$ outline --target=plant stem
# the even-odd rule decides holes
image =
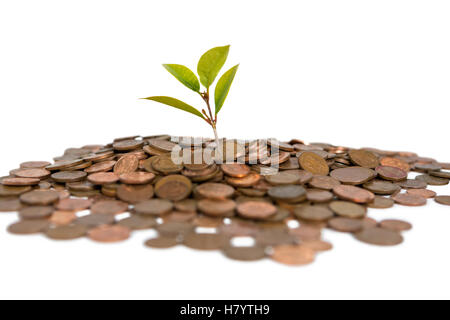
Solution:
[[[202,112],[205,116],[206,117],[205,121],[207,121],[211,126],[213,130],[215,138],[216,150],[219,153],[215,155],[216,159],[219,154],[220,156],[219,160],[220,159],[222,153],[219,147],[219,140],[217,131],[216,127],[217,121],[217,115],[213,117],[210,105],[209,98],[209,88],[207,88],[207,91],[203,93],[198,92],[202,98],[205,102],[207,106],[209,114],[209,117],[203,109]]]

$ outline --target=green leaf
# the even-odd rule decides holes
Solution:
[[[143,98],[143,99],[155,101],[160,103],[165,104],[178,109],[191,113],[203,119],[204,119],[204,117],[198,110],[191,106],[177,99],[165,96],[154,96],[152,97]]]
[[[200,81],[207,89],[213,83],[220,70],[224,64],[227,58],[229,50],[229,45],[221,47],[216,47],[207,51],[207,52],[202,55],[198,63],[197,70],[200,77]]]
[[[183,84],[190,89],[196,92],[199,92],[200,88],[199,80],[198,79],[196,75],[188,68],[182,65],[174,64],[163,64],[163,67],[169,72],[177,79]]]
[[[233,67],[222,75],[217,84],[215,90],[215,114],[218,114],[223,105],[225,100],[227,96],[236,73],[239,66],[239,64]]]

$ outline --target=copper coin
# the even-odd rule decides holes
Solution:
[[[164,152],[171,152],[174,147],[178,145],[174,143],[173,142],[164,140],[156,139],[149,139],[148,142],[149,146]]]
[[[140,202],[136,204],[135,203],[134,209],[136,213],[146,215],[160,215],[165,214],[171,211],[173,207],[173,203],[171,201],[160,199],[150,199],[152,200],[148,200]]]
[[[310,182],[309,183],[310,186],[314,188],[327,190],[331,190],[335,187],[340,185],[341,183],[336,179],[329,176],[314,176]]]
[[[226,244],[226,239],[223,235],[219,234],[200,233],[192,232],[186,235],[183,240],[183,244],[188,247],[193,249],[202,250],[218,250]]]
[[[373,180],[369,182],[368,182],[363,185],[364,188],[376,194],[383,195],[391,195],[401,190],[400,186],[391,182],[382,180]]]
[[[357,232],[363,229],[364,225],[363,224],[363,220],[359,219],[354,219],[348,218],[339,217],[331,219],[328,222],[329,227],[337,231],[342,232],[347,232],[352,233]]]
[[[30,192],[22,194],[20,197],[20,201],[26,204],[31,205],[49,205],[54,203],[58,201],[59,199],[59,194],[57,191],[49,190],[35,190]]]
[[[450,196],[436,196],[435,199],[436,202],[443,205],[450,205]]]
[[[85,161],[82,159],[75,159],[73,160],[66,160],[58,161],[53,164],[46,166],[45,169],[52,171],[59,170],[72,167],[78,165],[82,164]]]
[[[108,243],[124,241],[130,237],[130,229],[126,227],[118,225],[101,225],[97,227],[88,231],[88,236],[91,240],[99,242]]]
[[[128,211],[128,204],[124,202],[115,200],[102,200],[104,201],[99,201],[92,205],[90,210],[92,214],[107,214],[116,215]]]
[[[11,212],[19,210],[22,208],[21,201],[20,203],[19,199],[13,198],[9,198],[5,199],[0,199],[0,212]]]
[[[287,161],[279,165],[280,170],[285,170],[300,169],[300,164],[299,166],[298,158],[294,157],[290,157]]]
[[[387,198],[379,196],[376,196],[374,200],[366,205],[370,208],[383,209],[385,209],[390,208],[394,206],[394,200],[390,199],[392,198]]]
[[[363,228],[363,229],[374,228],[378,226],[378,222],[375,220],[371,218],[367,217],[366,216],[363,220],[362,218]]]
[[[110,214],[90,214],[77,219],[73,223],[86,226],[90,228],[96,227],[102,225],[107,225],[115,223],[115,219],[114,215]]]
[[[137,157],[133,155],[127,155],[122,157],[118,160],[114,166],[114,170],[113,170],[115,174],[120,176],[122,174],[129,173],[133,172],[137,170],[139,165],[139,161]]]
[[[154,190],[152,185],[149,184],[145,185],[120,185],[117,189],[117,197],[121,200],[131,203],[135,203],[146,200],[152,198],[154,194]]]
[[[153,181],[155,177],[155,174],[146,172],[134,172],[130,173],[127,173],[120,175],[120,181],[125,184],[147,184]]]
[[[33,178],[44,179],[49,177],[51,173],[51,172],[45,169],[20,169],[14,171],[14,175],[17,177],[24,178]]]
[[[66,186],[69,190],[70,191],[90,191],[94,190],[94,185],[88,181],[84,180],[86,181],[77,182],[67,183]]]
[[[196,192],[201,196],[206,198],[215,199],[225,199],[231,197],[234,193],[235,192],[234,188],[228,185],[220,183],[205,183],[200,185],[196,188]]]
[[[410,165],[406,162],[400,159],[389,157],[383,157],[385,158],[381,158],[380,163],[383,166],[395,167],[400,169],[406,172],[409,172],[410,170]]]
[[[85,226],[81,225],[61,225],[63,226],[59,226],[52,228],[47,229],[45,233],[48,238],[55,240],[71,240],[81,238],[85,236],[88,230],[89,229]]]
[[[295,184],[299,182],[299,177],[289,171],[282,171],[275,174],[265,176],[266,181],[273,185],[282,185]]]
[[[197,202],[193,199],[183,199],[185,200],[178,201],[174,203],[174,206],[176,210],[184,212],[195,212],[197,209]]]
[[[289,233],[293,235],[301,241],[305,241],[320,240],[321,238],[321,229],[319,228],[308,225],[302,224],[300,227],[292,229],[289,230]]]
[[[392,219],[388,219],[380,222],[380,226],[381,228],[399,232],[411,230],[413,226],[409,223],[405,221]]]
[[[40,180],[41,179],[35,178],[6,178],[1,181],[2,185],[9,186],[30,186],[39,184]]]
[[[414,170],[417,171],[425,172],[432,171],[438,171],[442,169],[443,168],[439,165],[434,163],[416,163],[414,166]]]
[[[157,225],[156,229],[157,229],[159,235],[164,236],[183,236],[187,234],[192,232],[196,228],[193,224],[185,222],[180,222],[168,221],[170,222],[165,222],[162,224]]]
[[[257,184],[261,178],[261,177],[258,173],[252,172],[247,175],[247,176],[240,178],[234,178],[230,177],[226,179],[227,183],[235,187],[250,187]]]
[[[207,215],[216,217],[225,216],[229,216],[234,214],[234,209],[236,208],[236,204],[233,200],[227,199],[222,200],[206,199],[198,201],[197,206],[199,210],[203,213]]]
[[[300,167],[305,170],[313,174],[318,175],[322,175],[326,176],[329,172],[329,168],[327,163],[323,158],[316,154],[312,152],[305,152],[300,155],[299,160]]]
[[[276,214],[278,209],[273,205],[269,203],[263,202],[251,201],[240,203],[237,207],[237,211],[239,215],[245,218],[258,220],[261,219],[266,219]]]
[[[365,229],[355,234],[355,238],[363,242],[374,245],[385,246],[392,246],[401,244],[403,241],[403,237],[397,232],[390,230],[379,228],[368,228],[370,229]]]
[[[221,249],[225,256],[231,259],[241,261],[255,261],[260,260],[266,257],[266,250],[264,246],[239,247],[228,245]]]
[[[156,219],[152,217],[139,215],[133,215],[129,217],[121,220],[116,224],[123,226],[124,226],[132,230],[138,230],[149,229],[155,227],[157,224]]]
[[[69,211],[81,211],[87,209],[91,206],[92,202],[92,200],[82,199],[71,199],[70,198],[66,199],[60,200],[56,207],[58,210]]]
[[[82,171],[62,171],[51,174],[51,177],[54,181],[59,183],[74,182],[81,181],[85,179],[87,175],[87,173]]]
[[[113,160],[111,161],[104,161],[96,163],[89,167],[83,170],[87,173],[90,174],[101,172],[105,172],[109,171],[113,169],[116,163],[117,162]]]
[[[333,217],[333,212],[327,208],[326,207],[318,206],[305,205],[305,206],[298,207],[294,209],[294,213],[298,218],[311,221],[324,221],[329,219]]]
[[[176,201],[182,200],[188,197],[191,193],[192,189],[192,185],[191,181],[187,178],[181,175],[172,175],[164,177],[155,184],[155,191],[156,195],[160,198],[169,200]]]
[[[50,222],[54,225],[58,226],[67,225],[71,224],[77,217],[75,212],[69,211],[60,211],[56,210],[58,211],[54,211],[50,218]]]
[[[91,166],[92,164],[92,162],[84,162],[79,165],[67,168],[64,168],[60,170],[62,171],[80,171],[85,169]]]
[[[18,196],[22,194],[31,190],[31,187],[29,186],[10,186],[0,185],[0,195],[1,197],[14,196]]]
[[[322,203],[331,201],[334,197],[334,194],[330,192],[325,190],[314,189],[311,189],[307,190],[307,200],[312,202],[315,203]]]
[[[427,183],[424,181],[413,179],[406,179],[408,180],[401,181],[396,183],[396,184],[405,189],[422,189],[427,187]]]
[[[401,169],[395,167],[385,166],[377,166],[376,171],[380,177],[386,180],[395,181],[401,181],[407,179],[408,173],[405,171]]]
[[[375,168],[379,165],[379,161],[377,156],[373,153],[369,151],[363,150],[352,150],[350,151],[349,152],[349,156],[351,160],[355,165],[366,168]]]
[[[153,248],[159,248],[164,249],[173,247],[177,245],[178,243],[177,239],[174,235],[174,237],[166,236],[158,236],[160,237],[150,239],[145,242],[145,246]]]
[[[450,179],[441,178],[433,176],[427,175],[429,174],[423,174],[425,175],[420,175],[415,178],[415,179],[420,180],[425,182],[429,185],[440,186],[449,184]]]
[[[88,181],[96,185],[98,185],[111,184],[116,182],[119,180],[119,176],[116,174],[112,172],[98,172],[100,173],[95,173],[90,175],[87,177]]]
[[[170,156],[156,156],[152,163],[152,165],[153,169],[157,171],[166,175],[169,174],[175,174],[181,172],[183,168],[183,165],[174,163]]]
[[[408,194],[419,196],[425,198],[433,198],[436,196],[436,192],[426,189],[409,189],[405,192]]]
[[[329,175],[344,184],[353,185],[358,185],[363,184],[376,177],[376,173],[371,169],[360,167],[347,167],[349,168],[344,168],[333,170]]]
[[[289,265],[304,265],[309,264],[313,262],[315,258],[315,251],[310,248],[300,245],[280,245],[274,247],[271,257],[274,261],[284,264]]]
[[[366,215],[367,211],[365,207],[355,203],[344,201],[334,201],[329,204],[330,209],[335,213],[340,216],[348,218],[356,219],[357,218],[362,218]]]
[[[27,207],[22,209],[19,211],[19,215],[21,219],[41,219],[46,218],[52,215],[54,208],[51,206],[30,206],[32,207]]]
[[[83,156],[83,160],[87,161],[91,161],[96,162],[100,161],[105,162],[110,160],[106,160],[104,159],[108,159],[114,156],[114,152],[111,150],[107,150],[103,152],[99,152],[87,155],[88,156]]]
[[[358,203],[368,203],[373,201],[375,197],[373,193],[364,189],[358,187],[346,185],[343,185],[336,187],[332,190],[338,197],[344,200],[347,200]]]
[[[431,171],[428,173],[432,176],[448,179],[450,179],[450,172],[448,171]]]
[[[308,248],[312,249],[315,252],[322,252],[331,250],[333,247],[334,246],[330,243],[322,240],[312,240],[310,241],[305,241],[301,243],[302,246]]]
[[[222,226],[223,224],[223,220],[221,217],[215,218],[217,217],[211,217],[203,215],[197,215],[193,220],[192,222],[195,226],[209,228],[218,228]]]
[[[44,161],[28,161],[30,162],[25,162],[20,164],[20,168],[29,169],[42,169],[51,164],[50,162]]]
[[[277,186],[273,187],[268,191],[268,195],[275,200],[278,200],[290,203],[294,203],[304,201],[306,198],[306,189],[299,185],[285,185],[283,186]]]
[[[114,149],[120,151],[124,151],[133,150],[141,147],[144,145],[144,141],[140,140],[124,140],[113,143],[113,147]]]
[[[31,220],[25,220],[17,222],[13,224],[8,227],[8,232],[15,234],[22,235],[39,233],[47,229],[49,225],[49,224],[48,220],[44,219],[35,219]]]
[[[397,194],[392,198],[396,203],[407,206],[421,206],[426,205],[427,201],[427,199],[416,195],[406,194]]]
[[[303,185],[309,183],[313,178],[313,174],[304,170],[289,170],[289,173],[298,177],[299,180],[297,182],[298,184],[302,184]]]

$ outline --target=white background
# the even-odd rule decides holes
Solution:
[[[226,68],[240,62],[240,67],[219,119],[219,135],[238,138],[276,137],[283,139],[298,138],[313,142],[328,142],[356,147],[370,146],[388,149],[413,151],[444,161],[450,161],[450,150],[447,144],[450,94],[450,5],[448,1],[231,1],[82,1],[4,1],[0,1],[0,42],[1,174],[5,175],[25,160],[48,160],[70,147],[109,142],[116,137],[138,134],[146,135],[164,133],[178,135],[211,136],[210,128],[196,117],[138,98],[154,95],[171,95],[201,107],[200,98],[175,80],[161,67],[161,63],[181,63],[194,70],[201,54],[211,47],[232,44]],[[333,251],[320,255],[313,265],[301,268],[286,267],[272,262],[240,263],[223,258],[220,253],[203,253],[184,248],[158,251],[145,248],[141,244],[149,236],[148,232],[137,233],[127,242],[115,245],[94,244],[87,240],[60,243],[48,241],[43,236],[23,237],[8,235],[4,229],[15,219],[15,214],[0,214],[0,294],[1,298],[283,298],[450,298],[450,261],[448,252],[450,216],[448,208],[431,202],[427,207],[369,211],[374,218],[397,217],[413,222],[415,229],[405,234],[406,243],[394,248],[379,248],[361,244],[347,235],[330,232],[324,236],[336,246]],[[437,187],[439,194],[450,194],[450,187]]]

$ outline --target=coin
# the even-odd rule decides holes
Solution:
[[[206,198],[215,199],[225,199],[231,197],[234,193],[235,192],[234,188],[225,184],[221,183],[203,183],[196,188],[196,192],[201,196]]]
[[[136,203],[142,201],[147,200],[153,197],[154,193],[153,186],[149,184],[143,185],[125,185],[121,184],[117,189],[117,197],[121,200],[131,203]]]
[[[422,206],[426,204],[427,203],[427,199],[416,195],[406,194],[397,194],[392,198],[396,203],[407,206]]]
[[[117,162],[113,160],[111,161],[104,161],[96,163],[89,167],[83,170],[85,171],[85,172],[89,174],[101,172],[105,172],[109,171],[113,169],[116,163]]]
[[[155,177],[155,174],[146,172],[133,172],[131,173],[127,173],[120,175],[119,179],[122,183],[127,184],[147,184],[153,181]]]
[[[40,180],[41,179],[35,178],[5,178],[1,180],[2,185],[9,186],[30,186],[39,184]]]
[[[70,190],[68,191],[90,191],[94,190],[94,185],[88,181],[84,180],[86,181],[66,183],[66,187]]]
[[[331,177],[334,178],[344,184],[353,185],[358,185],[363,184],[376,177],[376,173],[372,170],[367,168],[357,167],[347,167],[349,168],[344,168],[333,170],[330,174]]]
[[[122,157],[118,160],[114,166],[113,171],[115,174],[120,176],[122,174],[129,173],[133,172],[137,170],[139,165],[139,161],[137,157],[133,155],[127,155]]]
[[[136,215],[136,214],[121,220],[116,224],[123,226],[124,226],[132,230],[140,230],[149,229],[155,227],[157,224],[156,219],[152,217],[148,216]]]
[[[277,200],[283,201],[289,203],[295,203],[303,201],[306,199],[306,192],[305,188],[299,185],[285,185],[281,186],[276,186],[269,189],[268,194],[272,199]]]
[[[390,208],[394,206],[394,200],[390,199],[392,198],[387,198],[379,196],[376,196],[374,200],[366,205],[370,208],[383,209]]]
[[[175,246],[179,243],[178,242],[176,237],[164,236],[158,236],[160,237],[150,239],[145,242],[145,246],[153,248],[159,248],[163,249],[170,248]]]
[[[193,224],[186,222],[172,221],[168,221],[170,222],[165,222],[156,226],[159,235],[166,236],[184,236],[187,234],[192,232],[195,228]]]
[[[69,211],[79,211],[87,209],[91,206],[92,202],[91,200],[83,199],[71,199],[70,198],[66,199],[60,200],[56,207],[58,210]]]
[[[152,200],[148,200],[140,202],[135,204],[134,209],[136,213],[146,215],[160,215],[165,214],[171,211],[173,207],[173,203],[172,202],[168,200],[158,199],[150,199]]]
[[[266,219],[276,214],[278,209],[273,205],[269,203],[263,202],[251,201],[250,201],[239,204],[237,207],[237,211],[239,215],[245,218],[252,219]]]
[[[436,202],[443,205],[450,205],[450,196],[436,196],[435,199]]]
[[[298,207],[294,209],[294,213],[298,218],[313,221],[324,221],[329,219],[333,217],[333,212],[327,208],[325,208],[327,207],[306,205],[307,206],[304,206]]]
[[[102,200],[104,201],[99,201],[92,205],[90,210],[92,215],[93,214],[105,214],[116,215],[128,211],[128,204],[125,202],[114,200]]]
[[[396,184],[405,189],[422,189],[427,187],[427,183],[424,181],[413,179],[409,179],[399,182],[396,183]]]
[[[366,215],[367,211],[365,207],[355,203],[344,201],[334,201],[329,204],[330,209],[335,213],[340,216],[348,218],[356,219],[357,218],[362,218]]]
[[[269,175],[265,176],[265,180],[271,184],[274,185],[280,185],[295,184],[299,182],[299,177],[289,171],[282,171],[273,175]]]
[[[140,140],[121,140],[123,141],[118,141],[113,144],[113,148],[116,150],[121,151],[127,151],[136,149],[141,147],[144,145],[144,141]]]
[[[363,150],[352,150],[350,151],[349,152],[349,156],[351,160],[355,165],[366,168],[375,168],[379,165],[379,161],[377,156],[373,153],[369,151]]]
[[[24,178],[33,178],[44,179],[49,177],[51,173],[51,172],[45,169],[30,168],[28,169],[23,169],[15,170],[13,174],[17,177]]]
[[[338,197],[344,200],[348,200],[357,203],[368,203],[373,201],[375,197],[373,193],[364,189],[358,187],[347,185],[342,185],[334,188],[333,191]]]
[[[234,210],[236,207],[236,203],[232,200],[228,199],[220,200],[208,199],[205,199],[198,201],[197,206],[199,210],[203,213],[207,215],[216,217],[229,216],[234,214]]]
[[[395,167],[400,169],[406,172],[409,172],[410,170],[410,165],[406,162],[402,160],[397,158],[387,157],[383,157],[382,159],[381,157],[380,164],[383,166]]]
[[[332,177],[328,176],[314,176],[310,182],[309,183],[310,186],[314,188],[327,190],[331,190],[335,187],[340,185],[341,183],[336,179]]]
[[[397,232],[391,230],[379,228],[368,228],[370,229],[365,229],[355,234],[355,238],[358,240],[369,244],[383,246],[392,246],[401,244],[403,241],[403,237]]]
[[[69,211],[63,211],[58,210],[54,211],[50,218],[51,225],[52,224],[58,226],[67,225],[71,224],[77,217],[75,212]]]
[[[375,170],[382,179],[393,181],[401,181],[406,179],[408,175],[408,173],[407,172],[395,167],[385,166],[378,166]]]
[[[45,235],[49,238],[55,240],[71,240],[81,238],[85,236],[88,230],[89,229],[85,226],[81,225],[61,225],[63,226],[59,226],[52,228],[50,228],[46,230]]]
[[[126,227],[119,225],[101,225],[88,231],[88,236],[91,240],[99,242],[108,243],[124,241],[130,237],[130,230]]]
[[[24,162],[20,164],[20,168],[27,169],[42,169],[51,164],[50,162],[44,161],[27,161],[29,162]]]
[[[49,224],[48,220],[44,219],[34,219],[32,220],[25,220],[17,222],[13,224],[8,227],[8,232],[9,232],[13,234],[22,235],[39,233],[47,229],[49,225]]]
[[[448,179],[450,179],[450,172],[448,171],[430,171],[429,173],[431,176],[443,178]]]
[[[241,261],[255,261],[260,260],[266,257],[266,250],[264,246],[239,247],[228,245],[221,249],[225,256],[231,259]]]
[[[274,247],[272,255],[270,257],[275,261],[283,264],[290,265],[304,265],[309,264],[313,262],[315,258],[315,252],[310,248],[300,245],[280,245]]]
[[[449,184],[450,179],[441,178],[433,176],[427,175],[429,174],[423,174],[425,175],[420,175],[415,178],[415,179],[426,182],[429,186],[430,185],[440,186]]]
[[[71,160],[66,160],[58,161],[53,164],[47,166],[44,168],[50,171],[54,171],[69,168],[78,165],[82,164],[85,161],[82,159],[75,159]]]
[[[250,187],[256,185],[259,181],[261,177],[258,173],[252,172],[247,175],[247,176],[241,178],[237,178],[227,177],[226,182],[232,186],[237,187]]]
[[[409,189],[406,191],[408,195],[409,194],[419,196],[425,198],[433,198],[436,196],[436,192],[426,189]]]
[[[299,160],[300,167],[305,170],[313,174],[318,175],[324,175],[324,176],[328,175],[329,171],[329,169],[328,165],[324,159],[318,155],[312,152],[305,152],[300,155]]]
[[[75,220],[74,223],[75,224],[83,225],[88,227],[91,228],[103,225],[113,224],[115,222],[115,218],[114,215],[110,214],[102,214],[98,213],[100,214],[92,214],[84,216]]]
[[[22,209],[19,211],[19,215],[21,219],[41,219],[46,218],[52,215],[54,208],[51,206],[32,206],[30,207],[26,207]]]
[[[116,174],[112,172],[98,172],[100,173],[95,173],[90,175],[87,177],[88,181],[96,185],[98,185],[111,184],[116,182],[119,180],[119,176]]]
[[[11,212],[15,211],[20,210],[22,206],[20,201],[18,199],[14,198],[10,199],[0,199],[0,212]]]
[[[376,194],[383,195],[389,195],[393,194],[397,192],[401,189],[399,185],[392,183],[388,181],[380,180],[373,180],[369,182],[368,182],[363,185],[364,188]]]
[[[9,186],[1,185],[0,183],[0,197],[11,196],[18,196],[22,194],[31,190],[31,187],[29,186]]]
[[[56,182],[62,183],[71,182],[75,182],[84,180],[87,175],[87,173],[82,171],[62,171],[51,174],[51,178]]]
[[[214,233],[213,234],[207,233],[201,233],[191,232],[186,235],[183,240],[183,244],[188,247],[193,249],[202,250],[218,250],[226,244],[226,239],[223,235]]]
[[[58,201],[59,199],[59,194],[57,191],[49,190],[35,190],[22,194],[20,197],[20,201],[26,204],[31,205],[49,205],[54,203]]]
[[[149,139],[151,140],[147,140],[149,145],[150,146],[158,150],[165,152],[171,152],[174,147],[178,145],[174,143],[173,142],[164,140],[156,139]]]
[[[155,187],[155,191],[156,195],[160,198],[169,200],[176,201],[182,200],[188,197],[191,193],[192,189],[192,185],[191,181],[187,178],[181,175],[171,175],[163,178],[156,183]]]
[[[353,219],[349,218],[337,217],[338,218],[333,218],[328,221],[328,226],[333,229],[340,232],[345,232],[352,233],[357,232],[363,229],[364,225],[363,224],[363,220],[359,219]]]
[[[293,235],[299,239],[301,241],[305,241],[320,240],[321,238],[321,229],[319,228],[308,225],[302,224],[300,227],[292,229],[289,230],[289,233]]]
[[[331,243],[321,240],[314,240],[310,241],[306,241],[301,243],[302,246],[308,248],[312,249],[315,252],[322,252],[331,250],[333,247]]]
[[[334,194],[330,192],[325,190],[315,189],[311,189],[307,190],[307,200],[312,202],[315,203],[323,203],[331,201],[334,197]]]
[[[393,219],[388,219],[381,221],[380,224],[379,224],[381,228],[399,232],[403,231],[407,231],[412,229],[412,225],[409,223],[405,221]]]

